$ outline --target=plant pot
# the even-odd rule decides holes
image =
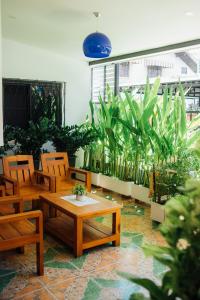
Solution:
[[[151,219],[160,223],[163,223],[165,219],[165,210],[164,205],[158,204],[160,203],[152,202],[151,203]]]
[[[83,195],[76,195],[76,199],[77,201],[81,201],[83,199]]]
[[[76,160],[76,156],[74,154],[73,156],[69,156],[68,158],[69,162],[69,164],[71,167],[75,167]]]
[[[139,185],[132,183],[131,193],[131,197],[135,199],[145,203],[150,204],[149,192],[149,188],[147,188],[141,185]]]
[[[125,196],[130,196],[131,194],[131,186],[132,182],[129,182],[123,181],[117,178],[108,176],[101,174],[99,174],[100,178],[100,180],[99,185],[103,188],[107,189]]]
[[[34,159],[34,166],[35,170],[39,170],[40,162],[38,158],[38,160]]]

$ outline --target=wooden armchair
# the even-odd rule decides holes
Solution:
[[[41,160],[43,172],[52,176],[55,176],[55,190],[56,192],[63,191],[72,189],[75,183],[71,178],[71,174],[75,173],[79,173],[85,175],[86,179],[86,187],[88,192],[92,191],[91,190],[91,173],[87,171],[80,169],[74,168],[69,166],[68,157],[67,153],[57,152],[53,153],[45,153],[41,155]]]
[[[15,156],[7,156],[3,158],[3,164],[4,174],[3,179],[6,180],[6,192],[8,195],[19,194],[24,201],[29,200],[39,200],[39,195],[43,193],[48,191],[53,192],[55,191],[55,178],[51,177],[50,175],[43,172],[38,171],[34,170],[33,157],[30,155],[17,155]]]
[[[36,243],[37,270],[38,275],[44,275],[43,252],[43,219],[42,212],[40,211],[25,212],[25,213],[22,212],[23,206],[23,200],[17,196],[5,196],[0,198],[0,213],[1,211],[1,206],[7,205],[14,204],[17,213],[9,215],[0,215],[0,251],[4,251],[12,249],[19,249],[22,254],[24,251],[24,245]],[[36,226],[28,220],[29,219],[36,219]]]
[[[16,195],[14,196],[6,197],[6,201],[3,200],[3,198],[1,199],[0,214],[1,215],[11,214],[15,212],[23,212],[22,201],[19,202],[19,195],[17,195],[18,188],[17,187],[17,183],[15,182],[10,181],[8,177],[7,179],[5,175],[3,179],[2,175],[0,178],[0,197],[5,197],[9,192],[7,193],[6,187],[7,183],[9,186],[9,190],[11,193],[11,195]],[[16,202],[14,201],[15,199],[16,201]],[[18,206],[21,205],[21,207]],[[10,202],[9,200],[10,198]]]

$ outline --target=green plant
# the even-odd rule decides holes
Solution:
[[[72,191],[74,195],[79,195],[80,196],[84,195],[86,190],[84,185],[80,184],[76,184],[73,189]]]
[[[163,204],[173,196],[180,193],[182,188],[190,177],[198,177],[200,174],[200,161],[197,154],[190,149],[182,150],[178,155],[176,161],[167,163],[154,171],[154,194],[152,200],[161,204]]]
[[[184,300],[196,300],[200,299],[200,280],[198,275],[200,272],[200,192],[200,179],[191,179],[187,181],[184,192],[186,194],[176,196],[168,201],[165,207],[166,211],[166,219],[162,226],[161,224],[160,230],[167,243],[166,247],[153,246],[148,245],[143,247],[146,254],[152,256],[161,263],[167,266],[167,272],[163,275],[160,286],[149,279],[143,278],[134,278],[131,274],[123,273],[119,273],[124,277],[133,282],[140,285],[149,291],[150,297],[146,297],[141,294],[134,294],[129,298],[132,300],[143,300],[147,299],[156,300],[175,300],[179,299]],[[196,149],[199,150],[200,143]]]
[[[5,126],[4,131],[4,152],[11,149],[14,154],[28,154],[33,155],[34,160],[38,162],[40,154],[43,150],[42,151],[42,147],[44,143],[51,139],[51,129],[55,126],[57,110],[58,108],[57,106],[58,100],[55,92],[50,93],[42,87],[34,86],[31,90],[31,102],[32,106],[31,115],[31,121],[29,121],[27,127],[23,128],[11,126]]]
[[[56,116],[58,108],[57,105],[58,101],[57,100],[57,93],[50,93],[46,91],[45,92],[45,88],[39,86],[35,86],[31,88],[32,106],[32,120],[34,123],[38,123],[41,119],[46,118],[50,120],[48,121],[56,122]]]
[[[56,149],[56,151],[61,152],[67,152],[69,157],[73,157],[78,149],[82,148],[94,141],[96,137],[92,129],[86,124],[80,125],[79,127],[78,125],[66,126],[62,127],[54,126],[51,129],[51,139]]]
[[[4,135],[6,141],[7,149],[13,150],[12,151],[16,154],[26,154],[33,155],[34,160],[39,160],[39,157],[42,150],[41,149],[42,145],[49,140],[50,136],[49,129],[48,131],[49,125],[49,121],[47,118],[43,118],[37,123],[36,124],[31,121],[30,121],[28,126],[26,129],[18,127],[12,127],[10,126],[5,128]]]
[[[98,106],[90,101],[91,115],[91,126],[93,130],[98,138],[95,143],[91,143],[85,148],[84,165],[83,167],[94,172],[100,172],[104,174],[117,177],[123,180],[133,181],[137,184],[141,184],[145,186],[149,186],[149,173],[156,169],[160,169],[171,163],[175,162],[182,159],[181,153],[189,149],[196,139],[200,139],[200,131],[197,130],[200,123],[200,118],[199,114],[192,122],[187,123],[185,104],[185,94],[180,84],[177,93],[173,96],[171,91],[165,90],[163,96],[158,96],[158,91],[160,83],[157,79],[152,87],[147,81],[144,94],[138,94],[136,90],[131,94],[127,92],[117,96],[107,87],[106,96],[106,102],[100,96]]]

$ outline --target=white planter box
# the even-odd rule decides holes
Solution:
[[[131,196],[131,190],[132,182],[129,182],[123,181],[117,178],[108,176],[102,174],[98,174],[100,175],[100,184],[99,184],[101,187],[112,191],[126,196]]]
[[[125,196],[129,196],[140,201],[150,204],[149,192],[149,188],[134,184],[133,182],[129,182],[123,181],[117,178],[104,175],[100,173],[95,173],[91,172],[91,174],[92,184],[107,189]],[[82,174],[76,174],[76,178],[82,181],[85,181],[85,176]]]
[[[100,185],[100,175],[99,173],[95,173],[91,172],[91,181],[93,185],[98,186]],[[85,182],[85,176],[82,174],[76,173],[76,177],[77,179],[82,181]]]
[[[143,187],[143,186],[132,183],[131,193],[131,197],[137,200],[144,202],[148,204],[150,204],[149,192],[149,188]]]
[[[163,223],[165,219],[165,210],[164,205],[159,204],[155,202],[151,202],[151,219],[158,222]]]

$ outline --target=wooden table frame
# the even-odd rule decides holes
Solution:
[[[121,207],[119,204],[115,204],[108,200],[92,195],[89,196],[96,198],[101,199],[105,205],[106,201],[110,207],[95,212],[78,214],[74,214],[70,211],[58,204],[64,199],[59,201],[60,193],[58,193],[57,202],[53,202],[48,196],[42,195],[40,196],[42,204],[44,227],[49,233],[54,235],[73,247],[74,254],[77,258],[83,254],[83,250],[111,242],[113,246],[120,246],[120,219],[121,213],[120,211]],[[66,237],[53,230],[48,230],[48,221],[51,220],[51,214],[50,212],[52,208],[58,210],[68,217],[72,218],[73,222],[73,243],[68,241]],[[85,224],[96,230],[103,231],[105,230],[106,226],[98,223],[98,228],[96,227],[97,223],[91,220],[91,218],[107,215],[108,214],[112,214],[112,227],[108,235],[98,239],[84,242],[83,237],[83,229]],[[67,236],[67,230],[66,233]]]

